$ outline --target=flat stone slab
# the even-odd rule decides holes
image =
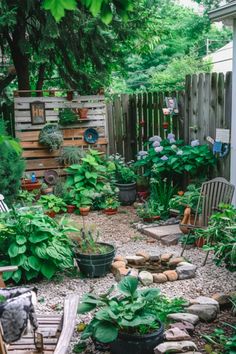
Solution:
[[[177,245],[180,238],[183,234],[179,234],[181,233],[177,234],[176,234],[165,236],[162,238],[161,239],[161,243],[168,246]]]
[[[161,354],[173,352],[175,353],[178,352],[185,352],[188,350],[197,350],[196,344],[194,342],[190,341],[179,341],[177,342],[165,342],[160,344],[155,348],[154,349],[154,353],[157,354]]]
[[[148,236],[152,237],[159,240],[166,236],[179,234],[180,232],[178,223],[176,226],[176,224],[174,225],[160,226],[154,227],[150,227],[143,229],[143,233]]]

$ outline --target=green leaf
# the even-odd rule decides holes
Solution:
[[[118,329],[115,325],[111,324],[111,322],[102,321],[98,323],[95,329],[95,331],[94,335],[97,340],[103,343],[109,343],[113,341],[117,338],[118,334]]]
[[[25,236],[23,235],[17,235],[16,237],[16,241],[18,245],[22,245],[27,242],[27,240]]]
[[[90,311],[91,311],[96,308],[96,304],[88,303],[84,302],[80,304],[79,303],[78,309],[78,313],[81,314],[86,313]]]
[[[33,279],[33,278],[37,278],[39,274],[39,272],[33,269],[30,269],[30,270],[25,273],[25,274],[27,281],[29,281]]]
[[[30,256],[28,259],[29,266],[33,269],[37,271],[40,271],[41,264],[40,260],[36,257],[34,256]]]
[[[47,279],[51,279],[55,273],[56,271],[56,267],[52,262],[48,261],[47,262],[43,262],[41,266],[41,272]]]
[[[35,254],[40,258],[44,259],[48,259],[48,256],[46,251],[47,247],[46,244],[41,244],[40,246],[36,246],[34,249]]]
[[[136,291],[136,290],[138,286],[138,279],[134,277],[130,276],[126,276],[128,277],[123,278],[119,284],[118,285],[118,289],[123,293],[127,295],[133,296]]]
[[[53,246],[51,246],[47,248],[46,251],[49,257],[60,260],[61,258],[61,256],[56,250]]]
[[[42,233],[42,232],[40,233],[32,233],[30,237],[29,236],[29,241],[32,243],[38,243],[48,239],[48,237],[47,233]]]
[[[64,16],[65,12],[64,10],[75,10],[77,5],[77,4],[76,0],[44,0],[43,5],[44,9],[49,10],[50,10],[57,22]]]
[[[9,248],[8,251],[9,256],[12,258],[17,256],[18,254],[19,247],[16,243],[12,243]]]
[[[13,273],[12,278],[16,283],[19,283],[21,279],[22,275],[22,273],[21,269],[19,269]]]
[[[101,18],[102,22],[106,24],[107,25],[111,22],[113,17],[112,12],[110,5],[111,4],[107,4],[103,3],[102,8]]]

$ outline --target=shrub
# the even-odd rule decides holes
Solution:
[[[58,126],[59,125],[52,124],[48,124],[44,126],[40,132],[39,137],[39,143],[46,146],[50,151],[53,151],[59,149],[63,142],[63,136],[61,131]]]
[[[25,166],[25,162],[22,158],[22,150],[18,142],[14,139],[6,135],[5,136],[6,132],[1,124],[0,135],[0,193],[3,194],[8,204],[11,205],[18,192],[20,185],[20,181],[22,177]]]
[[[59,114],[59,123],[64,126],[72,124],[77,122],[77,116],[75,112],[69,108],[63,108],[65,109],[60,109]]]
[[[44,214],[27,212],[22,213],[14,210],[8,213],[1,214],[0,219],[0,249],[1,251],[0,266],[9,265],[14,265],[18,266],[18,270],[14,272],[8,272],[4,274],[4,280],[12,280],[17,283],[24,281],[28,281],[40,277],[44,277],[48,279],[52,278],[57,271],[73,267],[73,261],[72,244],[67,235],[68,232],[77,230],[66,225],[64,218],[59,224],[54,220]]]

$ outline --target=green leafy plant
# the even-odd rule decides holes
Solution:
[[[109,247],[105,245],[101,245],[98,241],[99,236],[99,232],[95,230],[94,226],[87,227],[84,225],[81,229],[80,227],[80,232],[75,244],[76,248],[76,250],[74,250],[84,254],[102,254],[106,253],[109,248],[110,251]]]
[[[76,114],[72,109],[68,108],[64,108],[59,110],[59,124],[66,126],[77,122],[77,118],[78,119]]]
[[[134,183],[136,180],[137,176],[132,167],[132,163],[126,164],[124,159],[119,153],[112,155],[109,156],[109,161],[108,168],[111,173],[113,173],[114,179],[114,181],[121,184],[125,184]]]
[[[7,204],[11,205],[17,194],[20,186],[20,182],[22,177],[25,166],[25,162],[22,158],[22,150],[20,145],[17,140],[7,136],[4,124],[1,124],[0,135],[0,193],[4,195]]]
[[[36,190],[32,190],[34,191],[30,192],[26,190],[22,190],[20,189],[17,196],[17,201],[19,201],[22,206],[31,206],[35,201],[36,195],[37,197],[38,191]]]
[[[142,204],[137,210],[137,215],[141,218],[152,218],[156,216],[161,216],[161,214],[164,210],[163,207],[160,206],[158,202],[153,200],[154,199],[149,199],[149,200]]]
[[[118,196],[111,196],[109,197],[105,197],[105,198],[104,202],[100,205],[102,209],[116,209],[120,206],[120,202],[118,200]]]
[[[63,142],[63,135],[61,131],[58,126],[59,125],[53,124],[48,124],[44,126],[40,132],[39,137],[39,143],[46,146],[50,151],[58,150],[62,144]]]
[[[18,270],[14,272],[8,272],[4,273],[4,280],[12,280],[17,283],[24,281],[28,281],[40,277],[44,277],[48,279],[52,278],[57,271],[61,271],[67,268],[73,268],[73,260],[72,243],[68,237],[68,233],[78,231],[78,230],[67,225],[66,220],[62,219],[59,223],[44,214],[27,212],[22,213],[16,210],[0,215],[0,239],[1,259],[0,266],[10,265],[14,265],[18,266]]]
[[[209,344],[205,345],[205,351],[210,354],[216,354],[220,353],[229,354],[234,354],[236,351],[236,334],[232,334],[232,335],[227,334],[225,330],[221,328],[216,328],[213,332],[212,334],[207,335],[203,334],[202,336]],[[224,326],[228,326],[229,327],[236,333],[236,326],[228,324],[229,323],[223,323]]]
[[[206,245],[203,246],[203,250],[208,251],[214,251],[214,261],[218,267],[219,266],[225,264],[226,268],[232,271],[236,271],[236,210],[233,206],[221,204],[218,207],[222,210],[212,215],[210,219],[209,226],[205,229],[200,229],[196,231],[197,237],[203,237],[206,241]]]
[[[61,149],[60,155],[57,159],[59,163],[65,165],[65,166],[69,166],[74,164],[78,164],[81,162],[81,158],[85,157],[86,153],[85,151],[78,147],[74,146],[66,146]]]
[[[150,199],[154,201],[159,205],[159,209],[162,210],[161,215],[163,219],[169,215],[169,205],[170,201],[174,194],[176,190],[176,188],[171,185],[171,183],[166,180],[162,180],[153,178],[152,177],[150,181],[151,189]]]
[[[191,184],[187,186],[186,192],[181,195],[176,195],[172,198],[170,199],[169,204],[169,208],[173,209],[178,210],[181,215],[183,215],[186,207],[190,207],[193,212],[195,212],[197,208],[198,201],[200,196],[200,188],[193,184]]]
[[[208,145],[199,145],[193,146],[187,145],[183,145],[183,141],[179,140],[175,141],[175,139],[165,139],[159,142],[159,146],[155,147],[154,142],[148,142],[149,147],[148,154],[143,158],[136,161],[135,166],[137,169],[144,168],[145,170],[144,176],[152,176],[161,179],[167,178],[169,182],[172,181],[174,175],[181,175],[188,172],[191,177],[199,176],[197,178],[207,176],[210,167],[214,165],[216,161]]]
[[[42,205],[45,211],[53,211],[57,213],[61,211],[66,211],[66,204],[63,200],[62,198],[58,197],[53,194],[48,194],[50,195],[44,195],[39,198],[38,203]]]
[[[117,337],[119,332],[133,333],[138,334],[145,334],[150,333],[159,328],[159,323],[156,319],[161,319],[165,321],[168,313],[181,311],[183,307],[184,301],[179,299],[174,302],[167,300],[164,296],[160,296],[160,290],[155,288],[147,289],[138,289],[138,279],[131,276],[126,276],[118,285],[118,292],[113,293],[114,285],[108,291],[108,292],[99,296],[89,293],[84,296],[78,310],[79,313],[85,313],[96,309],[97,310],[88,326],[86,328],[81,337],[82,340],[92,337],[103,343],[108,343],[114,341]]]

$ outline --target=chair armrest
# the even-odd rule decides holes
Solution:
[[[18,266],[3,266],[5,267],[0,267],[0,274],[6,272],[12,272],[18,270]]]
[[[201,226],[189,224],[181,224],[179,225],[185,227],[190,230],[193,229],[204,229],[208,228],[205,226]]]

